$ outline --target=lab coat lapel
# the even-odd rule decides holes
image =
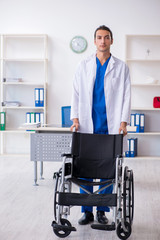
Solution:
[[[97,68],[96,61],[96,55],[93,55],[87,65],[87,75],[88,89],[89,93],[90,105],[92,106],[93,91],[95,79],[96,77],[96,72]]]
[[[111,71],[114,67],[115,61],[113,57],[112,58],[112,54],[109,62],[105,73],[105,77],[110,73],[108,72],[112,72]]]
[[[104,90],[105,94],[106,106],[106,111],[108,112],[111,106],[109,103],[113,96],[112,88],[111,87],[111,83],[112,79],[111,75],[109,76],[108,76],[114,68],[115,62],[114,57],[113,59],[112,54],[106,70],[104,80]]]

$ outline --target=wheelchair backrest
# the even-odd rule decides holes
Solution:
[[[121,134],[112,135],[98,134],[90,134],[73,132],[71,153],[73,156],[73,176],[81,178],[91,178],[98,179],[102,178],[111,179],[115,178],[116,156],[122,154],[123,144],[123,135]]]

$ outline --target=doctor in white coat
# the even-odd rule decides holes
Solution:
[[[127,143],[126,135],[127,131],[126,127],[130,122],[130,81],[129,70],[126,64],[122,61],[118,59],[111,55],[110,51],[110,47],[113,43],[113,36],[111,30],[107,27],[103,25],[96,29],[94,36],[94,43],[97,49],[96,53],[81,62],[78,66],[73,83],[72,99],[71,108],[71,119],[73,120],[73,124],[71,127],[71,131],[75,127],[77,132],[78,131],[85,133],[96,133],[95,130],[93,115],[94,102],[94,98],[95,94],[100,94],[100,99],[99,106],[101,109],[101,95],[104,99],[103,104],[104,106],[103,113],[99,112],[100,117],[104,114],[104,110],[105,110],[106,126],[107,134],[117,134],[123,132],[124,136],[124,150]],[[87,224],[94,219],[92,211],[83,210],[84,214],[82,218],[79,220],[79,224]],[[107,219],[104,214],[104,211],[98,211],[97,221],[101,223],[107,223]],[[96,82],[99,78],[98,76],[101,76],[102,85],[103,85],[101,92],[98,93],[96,89],[95,90]],[[105,66],[104,70],[102,69],[101,73],[98,75],[98,69],[103,67]],[[105,121],[102,120],[101,124],[103,129]]]

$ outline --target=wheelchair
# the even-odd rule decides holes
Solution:
[[[124,161],[122,153],[123,145],[123,135],[121,134],[110,135],[98,134],[88,134],[76,132],[73,132],[72,139],[71,154],[62,154],[62,159],[63,161],[62,166],[59,171],[55,175],[56,178],[54,196],[54,217],[55,219],[52,223],[53,231],[55,235],[61,238],[67,237],[72,231],[76,231],[76,228],[67,220],[67,216],[70,215],[70,209],[74,206],[108,206],[112,208],[113,212],[113,220],[111,224],[92,224],[90,228],[94,229],[110,231],[116,230],[117,236],[121,239],[128,239],[131,234],[134,214],[134,184],[133,171],[128,168],[128,166],[123,167],[123,161]],[[98,186],[103,185],[102,188],[91,193],[83,187],[84,185],[93,186]],[[76,192],[72,192],[72,185],[75,184],[84,190],[87,194],[81,194]],[[113,192],[110,194],[99,194],[99,192],[113,184]],[[94,178],[93,183],[82,178]],[[105,179],[100,183],[99,179]]]

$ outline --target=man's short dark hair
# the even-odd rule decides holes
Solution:
[[[111,41],[113,39],[113,35],[112,32],[107,26],[103,25],[101,26],[99,26],[95,31],[94,35],[94,39],[96,39],[96,32],[99,30],[105,30],[109,32],[111,37]]]

